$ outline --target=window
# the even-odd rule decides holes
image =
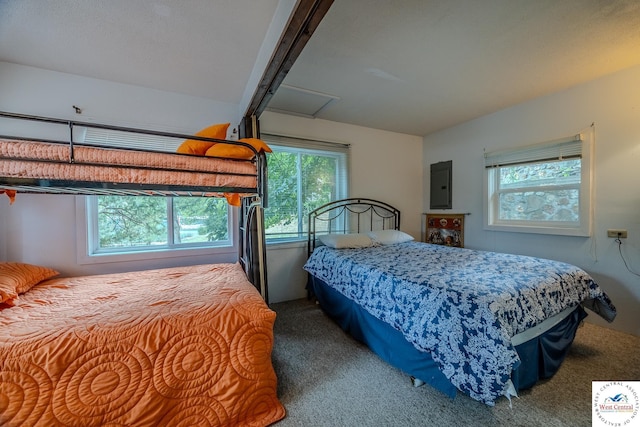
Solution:
[[[87,200],[88,236],[88,255],[100,255],[221,246],[232,246],[230,231],[229,209],[225,198],[210,198],[190,197],[176,198],[133,196],[89,196]]]
[[[260,137],[267,142],[273,151],[268,156],[268,205],[265,211],[265,233],[268,242],[288,241],[305,239],[308,228],[308,212],[331,201],[346,198],[348,193],[348,145],[301,139],[265,134]]]
[[[82,214],[86,219],[86,237],[79,245],[79,260],[83,263],[124,260],[147,259],[176,255],[175,251],[191,250],[189,254],[196,254],[207,248],[209,254],[212,248],[220,248],[219,251],[227,251],[233,247],[233,232],[237,217],[229,208],[225,198],[179,197],[111,196],[86,196]],[[94,128],[82,128],[83,143],[174,152],[182,140],[173,138]]]
[[[577,135],[573,137],[518,149],[485,153],[486,180],[485,192],[486,210],[485,225],[487,229],[507,231],[584,236],[590,236],[591,220],[591,135]]]

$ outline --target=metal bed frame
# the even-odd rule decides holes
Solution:
[[[29,139],[22,136],[0,135],[2,139],[27,140],[67,145],[69,152],[67,163],[76,163],[74,156],[74,148],[82,145],[101,148],[186,156],[190,155],[156,150],[144,150],[74,142],[74,128],[80,127],[104,129],[153,136],[196,140],[237,145],[249,148],[256,155],[253,161],[256,165],[256,187],[194,186],[101,182],[6,177],[0,176],[0,190],[14,190],[19,193],[42,194],[97,195],[132,196],[197,197],[209,197],[213,193],[238,193],[250,195],[242,198],[239,225],[239,260],[249,279],[259,291],[268,305],[268,298],[266,266],[266,252],[263,209],[266,205],[267,195],[267,164],[265,152],[258,152],[252,145],[239,141],[223,140],[183,134],[54,118],[0,111],[0,118],[46,123],[68,127],[69,136],[67,141],[38,138]],[[175,171],[167,168],[155,168],[135,167],[139,169],[153,169],[167,171]]]
[[[308,235],[307,254],[309,257],[317,245],[318,236],[326,234],[340,234],[357,233],[376,230],[392,229],[399,230],[400,226],[400,211],[389,204],[376,200],[365,198],[348,198],[328,203],[317,208],[308,214],[308,224],[309,230]]]
[[[16,178],[0,177],[0,188],[9,188],[28,193],[54,193],[88,195],[150,195],[173,196],[204,196],[208,193],[217,192],[242,193],[253,193],[258,195],[262,200],[266,200],[267,184],[266,180],[267,172],[266,155],[245,142],[217,139],[176,133],[69,120],[22,114],[0,111],[0,117],[11,119],[21,120],[67,126],[69,130],[69,136],[67,141],[54,140],[37,138],[37,141],[68,145],[69,152],[68,163],[77,163],[74,157],[74,147],[84,145],[99,148],[111,149],[116,147],[93,144],[83,144],[74,142],[74,128],[81,127],[112,130],[122,132],[179,139],[187,139],[236,145],[249,148],[255,155],[257,188],[223,187],[208,186],[186,187],[171,185],[141,184],[130,183],[126,184],[120,183],[56,180],[45,180],[26,178]],[[165,151],[146,150],[117,147],[118,150],[123,150],[162,154],[169,154]],[[4,139],[26,140],[27,138],[19,136],[0,135]],[[145,168],[172,171],[171,169],[151,168]],[[181,156],[190,156],[186,154],[170,153]]]

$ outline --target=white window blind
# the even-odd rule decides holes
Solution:
[[[580,158],[582,155],[582,138],[581,133],[573,136],[543,143],[520,148],[489,152],[485,153],[485,168],[501,166],[521,164],[544,161],[560,160],[572,158]]]
[[[110,147],[158,151],[175,152],[178,146],[182,143],[183,139],[179,138],[168,137],[115,130],[89,127],[82,129],[86,129],[83,143],[93,145],[98,145]],[[74,128],[74,134],[80,130]]]
[[[348,144],[324,141],[309,139],[286,136],[265,133],[261,133],[261,138],[271,144],[303,149],[326,151],[331,151],[348,154],[350,145]]]

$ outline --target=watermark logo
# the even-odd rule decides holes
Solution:
[[[614,427],[635,426],[640,425],[640,419],[639,415],[640,405],[640,381],[592,381],[592,426],[597,427],[603,426]]]

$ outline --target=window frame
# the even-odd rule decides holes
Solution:
[[[484,188],[483,194],[484,208],[484,230],[541,234],[588,237],[592,235],[593,177],[593,130],[573,136],[518,148],[485,153]],[[498,219],[499,211],[499,189],[500,167],[518,164],[542,164],[563,159],[562,154],[553,158],[549,158],[549,152],[559,147],[571,147],[570,150],[576,151],[576,143],[579,143],[578,152],[572,154],[573,158],[581,158],[581,164],[580,183],[577,187],[579,192],[579,220],[577,224],[565,221],[504,220]],[[524,186],[528,189],[542,188],[546,190],[554,188],[570,188],[571,184],[555,186],[551,185]],[[504,163],[500,163],[500,159],[505,159]]]
[[[192,243],[176,245],[172,247],[164,246],[126,251],[110,252],[95,252],[95,239],[97,239],[97,196],[81,196],[76,196],[77,240],[77,264],[85,264],[152,260],[156,259],[206,255],[211,256],[225,256],[233,254],[237,257],[239,233],[239,216],[238,209],[227,206],[227,220],[228,238],[224,243],[216,244],[204,244]],[[183,139],[137,133],[133,134],[129,132],[109,129],[81,127],[77,130],[83,132],[83,143],[87,144],[142,149],[149,149],[159,151],[174,152]],[[168,233],[172,233],[173,225],[173,216],[168,224]],[[90,201],[92,197],[96,200],[92,208]],[[161,197],[159,196],[138,196],[142,197]],[[167,208],[168,216],[171,211]]]
[[[141,261],[189,256],[210,255],[220,255],[237,254],[238,248],[238,226],[239,216],[238,209],[228,206],[227,224],[229,237],[226,241],[220,243],[202,242],[207,244],[191,243],[167,246],[149,247],[126,251],[115,251],[95,252],[95,242],[97,238],[97,196],[76,196],[76,215],[78,219],[77,258],[78,264],[90,264],[133,261]],[[172,234],[172,226],[170,225],[167,232]],[[166,212],[169,214],[169,207]]]
[[[271,133],[262,133],[260,137],[265,141],[274,152],[278,152],[280,149],[300,155],[317,153],[319,155],[336,156],[338,164],[337,172],[338,176],[336,181],[341,191],[337,191],[335,201],[349,197],[350,189],[350,144],[316,140],[275,134]],[[298,197],[298,237],[272,237],[266,232],[266,241],[267,245],[280,245],[306,243],[308,230],[304,229],[305,218],[308,217],[308,213],[300,212],[301,207],[304,203]],[[297,181],[297,188],[301,189],[301,178],[300,171],[298,168]],[[270,200],[267,206],[267,212],[271,204]]]

